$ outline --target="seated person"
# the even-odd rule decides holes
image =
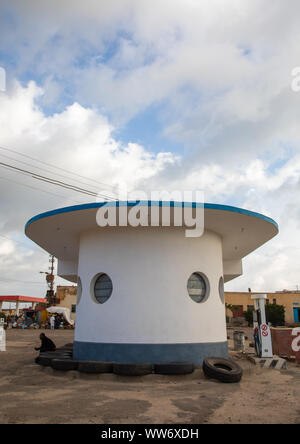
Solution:
[[[44,333],[41,333],[40,336],[41,343],[41,347],[37,348],[34,349],[41,352],[51,351],[55,351],[56,349],[56,347],[53,341],[47,337]]]

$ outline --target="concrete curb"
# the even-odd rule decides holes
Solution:
[[[253,356],[247,356],[247,357],[253,364],[258,365],[263,368],[267,368],[279,370],[283,369],[287,369],[287,364],[286,360],[277,356],[273,356],[273,358],[261,358]]]

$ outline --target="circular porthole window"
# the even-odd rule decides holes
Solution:
[[[196,272],[191,275],[189,279],[188,278],[187,287],[188,293],[192,300],[197,303],[201,303],[205,302],[208,298],[210,289],[209,282],[207,278],[203,273]]]
[[[82,293],[82,285],[80,277],[78,275],[77,286],[77,305],[79,304],[81,299]]]
[[[219,282],[219,295],[221,300],[223,304],[225,303],[224,288],[224,282],[223,277],[220,277]]]
[[[112,293],[113,287],[112,282],[110,278],[107,274],[102,273],[96,278],[94,286],[94,295],[96,302],[100,303],[101,304],[105,303],[110,297]]]

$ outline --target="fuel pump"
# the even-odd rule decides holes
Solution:
[[[273,356],[272,346],[271,333],[270,329],[266,321],[265,306],[265,301],[267,297],[265,294],[258,294],[256,295],[252,295],[251,298],[254,302],[253,323],[254,328],[253,330],[254,336],[254,340],[256,352],[259,357],[266,358],[272,358]]]

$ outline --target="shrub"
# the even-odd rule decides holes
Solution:
[[[274,326],[280,326],[285,325],[285,310],[284,306],[275,304],[268,304],[270,305],[266,305],[265,310],[266,308],[266,316],[267,322],[269,322]]]
[[[248,310],[243,313],[245,318],[248,323],[248,325],[249,327],[253,325],[253,317],[254,307],[250,307],[247,309]]]

